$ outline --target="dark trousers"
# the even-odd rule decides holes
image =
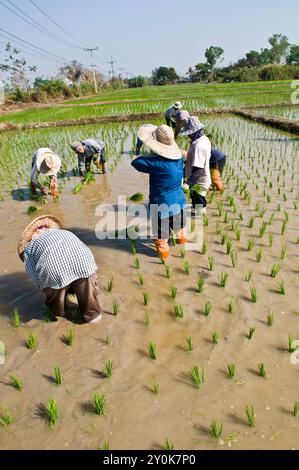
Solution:
[[[197,191],[191,189],[193,188],[191,186],[190,191],[190,196],[192,204],[193,209],[194,208],[198,205],[200,205],[204,208],[208,206],[207,205],[206,197],[198,193]]]
[[[166,118],[165,117],[166,123],[168,126],[173,128],[174,129],[176,128],[176,124],[172,119]]]
[[[83,279],[79,279],[64,288],[60,289],[45,288],[43,291],[46,297],[46,305],[48,306],[53,317],[65,317],[65,298],[67,293],[72,293],[76,295],[78,302],[80,311],[86,322],[90,322],[101,314],[101,309],[97,299],[98,289],[98,279],[97,274],[94,274],[88,278]]]
[[[158,215],[157,225],[153,224],[153,234],[155,239],[164,240],[168,240],[170,237],[172,232],[175,234],[181,230],[182,228],[186,227],[186,216],[184,210],[180,210],[182,211],[178,214],[173,216],[162,218]]]
[[[213,169],[217,169],[219,170],[221,175],[222,175],[224,168],[226,164],[227,157],[225,155],[222,159],[214,163],[210,163],[210,168]]]

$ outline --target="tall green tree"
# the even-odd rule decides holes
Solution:
[[[271,45],[270,54],[272,63],[280,64],[282,62],[283,58],[285,58],[288,52],[290,44],[287,36],[280,34],[273,34],[268,40],[269,44]]]
[[[292,45],[290,48],[289,54],[287,58],[287,63],[291,65],[299,65],[299,45]]]
[[[223,59],[221,59],[221,58],[224,53],[224,52],[223,48],[216,46],[210,46],[205,52],[205,56],[208,64],[210,68],[211,79],[213,80],[214,76],[214,71],[216,67]]]
[[[176,71],[173,67],[169,67],[160,66],[160,67],[155,69],[152,73],[152,80],[154,85],[160,85],[171,84],[175,82],[175,81],[179,79],[179,77]]]

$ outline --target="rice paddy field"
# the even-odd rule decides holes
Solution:
[[[201,251],[183,251],[179,245],[171,246],[171,256],[164,266],[155,255],[153,240],[97,240],[94,230],[101,217],[97,208],[100,204],[116,205],[118,196],[126,196],[129,204],[132,194],[141,193],[148,200],[148,177],[132,170],[131,163],[139,121],[1,133],[0,162],[0,213],[3,221],[0,227],[0,339],[6,346],[5,364],[0,365],[0,449],[211,449],[226,450],[249,449],[298,449],[299,427],[298,366],[295,361],[299,334],[299,311],[297,297],[299,290],[299,137],[229,114],[200,116],[214,145],[229,156],[224,178],[225,190],[222,195],[209,191],[207,216],[203,219],[204,241]],[[92,249],[97,263],[100,282],[99,300],[103,311],[103,320],[97,325],[82,324],[74,307],[67,318],[49,323],[42,295],[31,283],[16,252],[18,237],[33,217],[48,213],[56,216]],[[40,146],[48,146],[61,155],[63,164],[59,177],[61,195],[58,202],[50,201],[47,205],[31,198],[28,183],[32,153]],[[78,182],[76,159],[69,145],[74,139],[97,137],[107,142],[108,170],[106,175],[95,174],[95,182],[76,191]],[[33,116],[34,110],[1,116],[1,120],[22,118],[23,113]],[[275,108],[279,114],[294,113],[290,108]],[[116,104],[113,112],[123,112],[122,105]],[[181,138],[180,146],[187,148],[188,142]],[[85,107],[76,107],[78,113],[84,112]],[[61,113],[62,105],[52,112]],[[115,92],[118,101],[121,92]]]

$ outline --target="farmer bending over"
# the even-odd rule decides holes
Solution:
[[[179,110],[181,111],[177,111],[174,116],[175,128],[175,139],[178,137],[179,133],[186,125],[190,117],[190,115],[188,111],[184,110]]]
[[[166,124],[174,129],[175,129],[176,125],[176,123],[174,119],[175,114],[182,109],[182,104],[179,102],[177,102],[174,104],[165,111],[165,116]]]
[[[37,195],[37,190],[38,188],[45,197],[49,196],[48,195],[48,190],[40,184],[39,180],[39,176],[42,175],[45,177],[49,177],[50,181],[50,192],[53,197],[58,197],[58,187],[57,174],[60,169],[61,165],[61,161],[58,155],[54,153],[51,149],[47,148],[40,148],[34,153],[32,160],[32,164],[30,176],[30,183],[32,194]]]
[[[183,129],[180,133],[181,136],[189,136],[191,143],[188,153],[182,151],[182,153],[187,155],[185,170],[185,182],[190,189],[190,196],[192,201],[192,205],[194,209],[198,206],[202,206],[201,212],[205,214],[207,205],[206,196],[211,184],[210,164],[211,150],[211,143],[208,137],[204,133],[204,126],[197,117],[191,116]]]
[[[31,279],[38,288],[42,290],[46,298],[46,303],[54,319],[65,316],[65,299],[67,293],[74,293],[77,297],[80,311],[86,322],[95,323],[101,319],[101,310],[97,299],[98,287],[97,267],[92,253],[89,248],[72,233],[63,229],[59,220],[51,216],[41,216],[33,221],[25,230],[20,239],[18,247],[18,253],[21,259],[25,264],[25,269]]]
[[[145,156],[139,157],[132,161],[132,166],[139,172],[150,174],[150,207],[152,219],[152,225],[157,253],[162,259],[167,259],[169,255],[169,246],[168,242],[171,231],[176,235],[180,244],[185,244],[187,241],[187,233],[184,209],[186,205],[186,200],[181,185],[183,177],[183,161],[181,151],[175,142],[173,130],[169,127],[164,125],[158,127],[151,125],[145,125],[140,128],[138,134],[139,139],[150,149],[151,153]]]
[[[91,162],[93,161],[98,170],[101,163],[102,172],[106,173],[105,145],[102,141],[93,139],[87,139],[83,141],[77,141],[71,144],[71,148],[75,151],[78,156],[78,164],[80,177],[84,177],[84,170],[89,173],[91,170]]]
[[[212,149],[211,153],[210,164],[212,183],[215,189],[220,192],[223,192],[224,188],[224,185],[221,179],[222,174],[225,166],[227,158],[225,154],[219,150],[215,149]]]

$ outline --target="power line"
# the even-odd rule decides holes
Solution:
[[[114,65],[116,62],[117,61],[112,59],[114,58],[111,56],[110,60],[107,62],[111,65],[111,69],[112,79],[114,79],[115,78]]]
[[[21,48],[23,49],[18,49],[19,51],[20,52],[31,55],[40,59],[48,61],[52,61],[56,63],[57,65],[58,60],[55,59],[42,53],[40,53],[40,55],[33,51],[25,48],[21,45]],[[6,39],[10,42],[12,41],[0,32],[0,36]],[[18,41],[14,41],[12,42],[13,46],[15,44],[19,46],[22,43],[16,42]],[[7,45],[7,42],[1,41],[0,42],[2,44]],[[61,63],[65,63],[63,62],[61,61]]]

